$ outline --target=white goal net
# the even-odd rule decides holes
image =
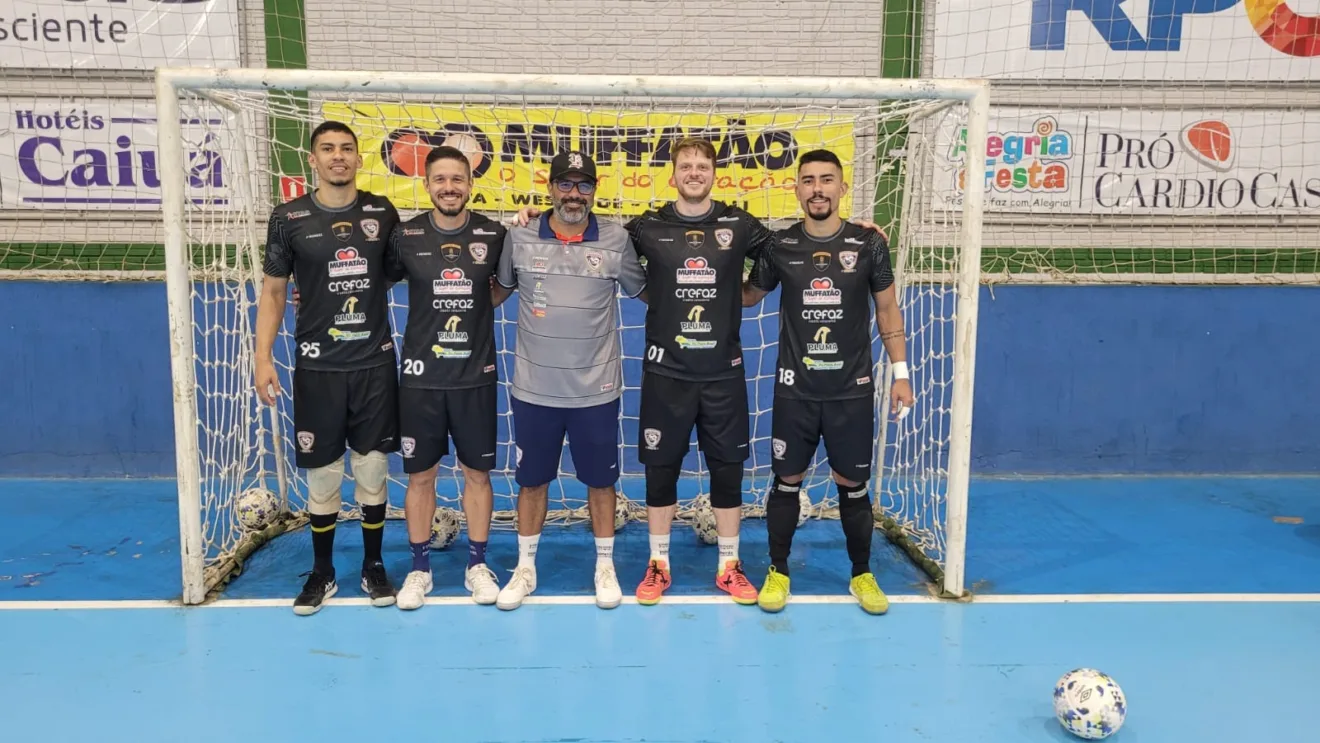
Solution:
[[[365,163],[358,188],[390,197],[405,219],[431,207],[418,172],[430,147],[447,143],[468,151],[476,176],[470,208],[505,221],[524,204],[547,206],[545,180],[551,156],[570,145],[594,154],[603,175],[594,211],[604,218],[622,220],[673,198],[667,147],[684,135],[706,136],[719,151],[714,198],[739,205],[774,228],[800,218],[792,184],[799,155],[813,148],[828,148],[841,158],[851,191],[842,208],[845,219],[874,219],[889,234],[906,326],[916,409],[899,423],[888,413],[889,363],[878,340],[874,343],[877,421],[873,485],[879,526],[951,594],[961,594],[978,274],[981,193],[931,193],[932,169],[956,171],[983,159],[987,105],[984,87],[974,83],[845,79],[438,76],[263,70],[198,71],[166,70],[157,83],[184,567],[185,603],[196,603],[225,582],[252,550],[300,522],[306,490],[303,474],[293,466],[291,379],[294,355],[292,316],[287,318],[274,349],[285,395],[273,409],[260,404],[253,389],[254,329],[266,221],[273,206],[314,187],[307,165],[309,131],[323,120],[343,121],[356,132]],[[745,312],[742,332],[753,441],[744,479],[745,514],[759,518],[771,478],[771,409],[778,329],[777,293]],[[622,518],[644,519],[644,482],[636,454],[644,306],[621,298],[625,386],[620,423]],[[497,311],[496,341],[500,358],[500,443],[493,480],[497,529],[511,523],[516,490],[508,392],[517,295]],[[587,520],[585,496],[565,451],[560,479],[551,487],[550,523],[569,524]],[[285,513],[263,529],[244,526],[235,507],[240,494],[256,487],[278,493]],[[837,496],[821,449],[805,481],[815,518],[837,518]],[[680,518],[690,521],[706,488],[706,470],[693,442],[680,487]],[[446,457],[437,496],[442,506],[457,507],[461,475]],[[393,331],[400,336],[407,322],[406,287],[393,288]],[[397,456],[392,461],[391,504],[401,507],[404,479]],[[950,137],[969,146],[937,149]]]

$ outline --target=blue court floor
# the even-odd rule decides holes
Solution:
[[[383,737],[448,741],[954,741],[969,743],[1056,743],[1071,739],[1052,718],[1052,683],[1072,667],[1096,667],[1115,677],[1129,697],[1128,724],[1110,740],[1132,743],[1313,743],[1311,679],[1320,662],[1320,480],[1307,478],[988,480],[974,482],[969,515],[968,576],[976,600],[957,604],[931,600],[917,572],[877,537],[875,568],[894,604],[886,617],[865,616],[845,594],[846,564],[837,522],[810,522],[794,541],[794,603],[777,616],[721,601],[709,583],[716,557],[687,531],[675,532],[675,595],[661,606],[597,610],[590,602],[591,546],[584,529],[543,538],[536,599],[513,613],[469,604],[460,588],[464,541],[434,559],[437,587],[432,604],[414,613],[365,606],[352,582],[361,549],[356,524],[342,524],[336,550],[342,597],[312,618],[295,617],[287,606],[310,559],[306,534],[288,535],[261,551],[216,605],[182,610],[169,601],[178,595],[178,534],[172,481],[0,481],[0,696],[9,703],[0,741],[354,741]],[[627,593],[640,576],[646,549],[645,524],[632,524],[620,534],[616,560]],[[765,571],[763,527],[748,521],[741,550],[758,584]],[[390,523],[386,562],[400,581],[408,563],[401,524]],[[491,559],[503,582],[516,554],[512,532],[494,534]]]

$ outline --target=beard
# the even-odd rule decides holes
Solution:
[[[465,207],[465,203],[461,202],[456,206],[451,207],[442,205],[438,200],[433,199],[433,206],[443,215],[447,217],[455,217],[462,213]],[[448,194],[442,194],[441,197],[448,196]]]
[[[807,215],[812,219],[818,221],[827,221],[834,213],[834,204],[828,201],[822,204],[808,204],[806,211]]]
[[[585,221],[589,212],[589,207],[588,202],[568,199],[565,199],[558,204],[555,209],[555,213],[559,221],[565,224],[571,225],[575,225]]]

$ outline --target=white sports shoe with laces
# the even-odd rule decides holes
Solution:
[[[602,609],[612,609],[618,607],[622,600],[622,592],[619,584],[614,566],[611,564],[597,565],[595,575],[596,605]]]
[[[430,572],[412,571],[407,575],[403,584],[396,597],[396,605],[403,610],[416,610],[424,605],[426,596],[433,588],[433,580]]]
[[[464,584],[465,589],[470,592],[474,602],[481,605],[487,605],[494,604],[497,600],[500,590],[495,573],[483,562],[466,569]]]
[[[502,610],[510,610],[517,609],[525,598],[536,590],[536,567],[518,567],[513,571],[513,575],[508,584],[499,591],[496,603],[497,607]]]

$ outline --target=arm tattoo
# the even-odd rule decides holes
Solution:
[[[892,331],[881,333],[880,337],[882,341],[894,338],[902,338],[905,330],[899,329]]]

